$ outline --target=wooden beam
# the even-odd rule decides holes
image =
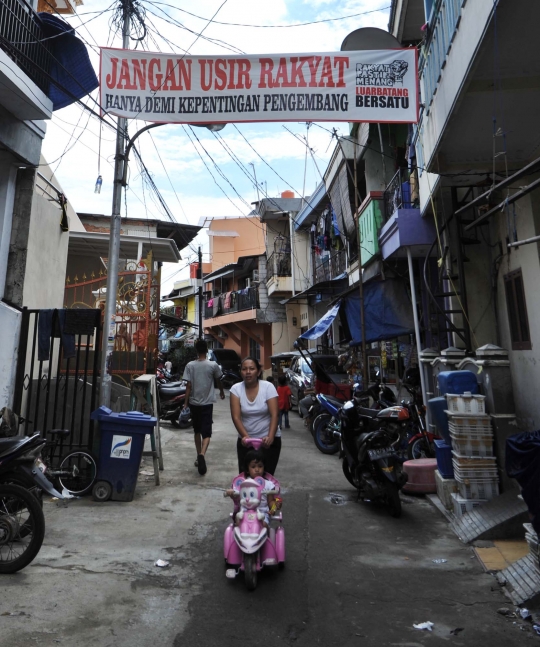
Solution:
[[[235,335],[228,326],[229,325],[221,325],[220,327],[235,343],[239,346],[241,346],[241,342],[240,338]]]
[[[221,339],[218,335],[218,334],[214,332],[211,328],[205,328],[204,330],[204,334],[208,334],[221,343]]]
[[[235,324],[238,328],[262,347],[264,348],[264,339],[262,338],[257,337],[251,330],[242,323],[240,322],[235,322]]]

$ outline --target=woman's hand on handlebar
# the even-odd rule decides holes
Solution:
[[[272,437],[268,436],[267,436],[262,439],[262,443],[265,448],[268,448],[273,444],[274,440]]]
[[[244,436],[241,438],[241,442],[243,446],[250,446],[247,444],[250,439],[250,437],[248,436]]]

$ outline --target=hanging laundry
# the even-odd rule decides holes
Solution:
[[[332,218],[333,232],[335,236],[341,236],[340,232],[337,219],[337,216],[333,208],[331,211]]]
[[[230,309],[231,303],[231,295],[232,293],[230,291],[225,294],[224,303],[224,308],[226,309]]]
[[[214,301],[213,297],[212,299],[210,299],[207,303],[207,307],[209,308],[213,307]]]

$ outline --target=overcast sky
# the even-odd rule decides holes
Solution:
[[[387,29],[390,0],[197,0],[168,0],[164,2],[139,0],[146,13],[147,38],[142,49],[176,54],[187,49],[192,55],[241,53],[253,54],[339,51],[343,39],[356,28],[370,26]],[[137,143],[146,166],[177,222],[195,224],[203,217],[248,215],[250,203],[257,199],[256,187],[213,134],[203,128],[193,128],[209,155],[200,148],[198,153],[181,125],[165,125],[142,135]],[[253,176],[253,163],[257,179],[262,184],[261,197],[265,189],[272,198],[293,187],[297,195],[311,193],[319,182],[334,146],[329,133],[314,124],[308,129],[305,123],[239,124],[238,128],[251,144],[253,150],[230,124],[219,134]],[[101,126],[101,145],[99,120],[76,105],[55,112],[47,127],[42,151],[76,211],[111,214],[115,135],[111,127]],[[77,15],[67,18],[87,45],[94,69],[98,72],[99,46],[121,47],[121,39],[110,22],[117,0],[85,0]],[[126,196],[128,216],[165,219],[165,213],[142,183],[138,167],[132,155],[129,168],[129,185]],[[186,276],[185,266],[189,260],[196,260],[193,250],[183,249],[179,266],[167,264],[163,271],[162,294],[166,294],[177,280]],[[208,236],[203,230],[192,244],[202,246],[208,261]],[[313,160],[305,145],[286,130],[283,125],[301,137],[309,136],[309,145],[315,152]],[[369,12],[346,19],[294,27],[282,26],[337,18]],[[93,193],[99,167],[103,180],[101,194]],[[98,89],[84,102],[97,111]],[[144,126],[146,121],[129,121],[130,135]],[[348,124],[324,124],[324,128],[336,128],[343,134],[348,133]],[[202,160],[200,154],[221,187],[217,186]],[[212,24],[207,23],[222,4]],[[280,24],[280,28],[254,27]],[[228,181],[218,174],[214,161]],[[205,26],[203,37],[195,39]],[[238,23],[249,27],[218,23]],[[123,204],[122,216],[127,215]]]

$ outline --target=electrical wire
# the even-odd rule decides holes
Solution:
[[[200,158],[213,180],[216,185],[224,195],[231,203],[235,208],[239,210],[242,216],[245,216],[244,212],[240,208],[236,203],[232,201],[225,191],[217,181],[205,161],[197,147],[194,141],[189,134],[186,128],[182,124],[182,127],[188,138],[192,144]]]
[[[268,28],[272,29],[289,28],[307,26],[311,25],[338,21],[378,12],[384,11],[390,9],[390,5],[381,8],[334,18],[324,19],[302,23],[296,23],[285,25],[267,25],[247,24],[224,22],[213,20],[214,23],[226,26],[231,26],[253,28]],[[207,20],[207,18],[202,17],[183,9],[174,6],[167,3],[155,1],[151,4],[167,6],[201,20]]]
[[[185,25],[168,14],[162,9],[156,6],[155,2],[149,2],[150,5],[153,6],[165,16],[159,15],[149,9],[147,11],[160,20],[186,31],[197,36],[197,32],[189,28]],[[245,54],[245,52],[239,48],[231,44],[219,39],[216,39],[201,35],[200,37],[204,40],[235,53]],[[183,50],[186,55],[189,50]],[[159,34],[165,40],[166,40],[161,33]]]

